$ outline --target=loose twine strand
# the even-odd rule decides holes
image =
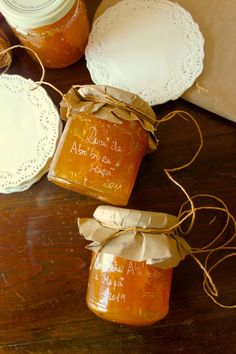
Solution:
[[[0,55],[0,69],[4,69],[3,73],[7,71],[10,67],[12,62],[12,55],[10,51],[8,51],[8,52],[2,55]],[[10,45],[9,41],[7,37],[1,28],[0,29],[0,49],[1,51],[5,49],[10,47]]]
[[[196,212],[203,210],[212,210],[226,214],[226,221],[222,229],[214,239],[204,246],[200,248],[191,248],[191,256],[203,272],[204,276],[203,283],[203,288],[206,294],[211,298],[214,303],[223,308],[236,308],[236,305],[226,305],[217,300],[216,298],[219,294],[218,290],[212,278],[211,273],[224,261],[236,255],[236,247],[230,246],[228,245],[236,238],[236,221],[234,217],[229,211],[225,203],[218,197],[208,194],[198,194],[191,197],[186,190],[172,175],[173,172],[179,171],[184,169],[191,165],[197,158],[203,146],[203,138],[201,130],[197,122],[190,113],[180,110],[176,110],[171,112],[159,120],[157,121],[156,128],[161,124],[167,122],[172,119],[178,117],[188,121],[192,121],[194,124],[199,136],[199,145],[191,160],[184,164],[173,168],[165,168],[164,171],[167,176],[185,195],[187,199],[181,206],[178,217],[178,222],[171,227],[159,229],[153,228],[142,228],[136,227],[121,229],[117,232],[116,236],[128,229],[133,230],[138,232],[153,233],[181,234],[188,235],[193,228],[196,217]],[[5,54],[16,48],[22,48],[34,54],[42,70],[42,72],[40,80],[35,82],[35,86],[30,89],[34,90],[43,84],[50,87],[60,94],[67,104],[67,115],[69,118],[70,108],[69,103],[65,96],[59,89],[49,82],[44,81],[45,75],[45,69],[41,60],[35,51],[27,46],[19,45],[14,45],[0,52],[0,56]],[[109,100],[109,104],[117,106],[140,115],[145,116],[144,118],[150,121],[150,118],[138,109],[117,100],[110,96],[105,98]],[[205,205],[206,206],[195,207],[194,202],[196,198],[210,198],[222,205],[220,207]],[[230,224],[230,220],[233,225],[233,232],[232,236],[215,248],[213,246],[223,235],[229,226]],[[211,257],[218,251],[235,251],[222,257],[210,267],[208,265]],[[207,254],[203,264],[194,254]],[[182,226],[190,217],[190,223],[186,231],[184,231]],[[189,202],[190,208],[191,209],[185,210],[184,209]],[[73,88],[84,87],[80,85],[74,85]],[[9,69],[9,65],[3,72],[5,73]],[[89,99],[95,99],[90,97]]]
[[[203,92],[203,94],[208,94],[209,92],[208,90],[199,84],[197,80],[196,79],[195,85],[198,93],[200,96]]]

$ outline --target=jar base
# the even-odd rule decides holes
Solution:
[[[165,312],[164,312],[154,319],[150,320],[136,317],[136,318],[126,318],[127,319],[121,318],[118,314],[118,316],[113,315],[113,316],[107,312],[97,311],[92,305],[92,304],[87,301],[86,300],[88,308],[97,316],[105,320],[115,323],[131,326],[137,327],[153,325],[161,320],[166,317],[169,311],[168,307]]]
[[[105,195],[102,191],[94,188],[94,189],[87,187],[86,188],[78,184],[73,183],[68,180],[63,179],[58,177],[56,177],[49,172],[48,176],[48,180],[61,187],[78,193],[101,201],[109,204],[121,206],[126,206],[128,202],[128,199],[119,199],[115,199],[114,196]]]

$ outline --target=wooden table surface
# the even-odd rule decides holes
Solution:
[[[202,273],[190,257],[185,260],[174,270],[169,313],[165,319],[149,327],[132,327],[115,324],[97,318],[86,306],[85,297],[90,259],[90,252],[85,249],[86,242],[79,236],[76,221],[77,217],[91,217],[99,201],[60,188],[49,182],[45,175],[41,180],[25,192],[0,196],[0,353],[149,353],[170,354],[182,353],[205,354],[236,353],[236,309],[224,309],[217,306],[207,297],[202,288]],[[176,109],[182,109],[192,114],[197,120],[201,128],[204,140],[204,146],[197,160],[188,168],[175,174],[175,178],[186,188],[190,195],[201,193],[210,193],[223,199],[227,204],[231,212],[236,216],[236,124],[179,99],[154,108],[159,118]],[[176,119],[160,127],[157,133],[160,142],[157,152],[144,157],[128,207],[136,209],[167,212],[176,215],[185,197],[182,192],[167,179],[163,172],[163,168],[176,166],[189,160],[200,142],[192,125],[180,119]],[[92,83],[83,58],[77,63],[66,69],[46,71],[46,80],[52,83],[65,92],[73,84],[85,84]],[[220,266],[216,274],[216,284],[222,291],[221,300],[228,304],[236,303],[235,257]],[[17,73],[36,80],[40,77],[40,68],[27,54],[24,50],[15,50],[12,68],[9,73]],[[203,245],[213,235],[217,233],[217,228],[223,221],[223,216],[218,214],[216,222],[210,224],[200,217],[191,237],[191,244]],[[90,19],[100,1],[87,0]],[[7,25],[2,20],[0,24],[8,34],[12,44],[16,42]],[[55,92],[48,90],[57,105],[60,99]],[[204,219],[212,219],[212,215],[206,214]]]

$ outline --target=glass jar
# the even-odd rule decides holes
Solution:
[[[95,314],[104,319],[124,324],[135,325],[150,325],[162,319],[167,315],[169,307],[169,300],[172,275],[172,268],[166,269],[160,269],[155,266],[147,265],[145,261],[139,262],[125,259],[121,257],[103,253],[93,253],[90,270],[86,300],[88,306]]]
[[[22,44],[31,48],[38,54],[44,66],[51,68],[60,68],[68,66],[75,62],[83,56],[89,32],[89,23],[85,7],[83,0],[38,0],[31,2],[24,0],[7,0],[9,1],[0,0],[0,9],[11,27]],[[29,54],[35,59],[33,55],[30,52]]]
[[[65,95],[64,99],[71,104],[69,118],[66,123],[65,128],[50,168],[48,176],[49,180],[60,186],[115,205],[127,205],[143,156],[150,148],[150,134],[145,128],[145,124],[135,116],[135,107],[132,106],[132,113],[127,111],[125,101],[127,97],[121,97],[124,91],[105,86],[87,85],[75,92],[73,88]],[[127,93],[131,103],[136,99],[138,107],[146,108],[154,121],[156,120],[155,114],[149,106],[135,95]],[[66,118],[66,106],[62,104],[61,114],[62,118]],[[115,99],[119,96],[120,100]]]
[[[65,128],[49,171],[48,178],[51,181],[60,186],[115,205],[127,205],[141,161],[148,148],[148,139],[147,134],[138,121],[122,121],[121,124],[117,124],[97,118],[94,116],[81,113],[75,118],[70,118],[67,122]]]
[[[169,308],[169,300],[173,268],[177,266],[182,259],[191,252],[190,246],[175,232],[178,225],[178,218],[170,214],[121,208],[107,205],[101,205],[93,212],[93,218],[77,218],[79,234],[91,243],[85,247],[93,252],[90,268],[86,300],[89,308],[97,315],[107,320],[130,325],[149,325],[165,317]]]

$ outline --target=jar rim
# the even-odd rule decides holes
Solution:
[[[116,228],[126,228],[133,227],[150,228],[155,228],[160,229],[164,227],[171,227],[178,223],[178,219],[176,216],[162,212],[140,210],[123,208],[121,207],[106,205],[101,205],[96,208],[93,215],[94,219],[108,226],[115,225]]]
[[[26,0],[0,0],[0,10],[6,19],[8,23],[14,27],[27,28],[32,29],[43,26],[52,24],[56,22],[65,16],[72,7],[75,4],[76,0],[34,0],[34,2],[30,2]]]

